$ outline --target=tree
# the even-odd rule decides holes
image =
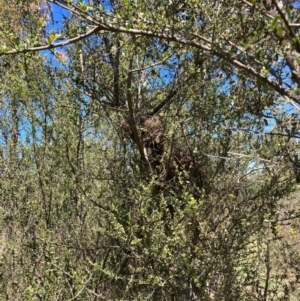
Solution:
[[[277,279],[284,279],[281,268],[276,274],[275,247],[283,212],[281,208],[282,200],[295,186],[298,175],[298,97],[297,52],[298,8],[294,2],[289,3],[233,1],[229,3],[190,1],[113,1],[103,3],[99,1],[53,1],[45,1],[52,8],[53,19],[62,23],[43,27],[36,21],[33,32],[27,31],[11,44],[5,38],[1,51],[3,62],[9,57],[20,62],[2,76],[7,81],[0,83],[3,94],[3,125],[9,129],[11,141],[1,132],[3,140],[1,209],[4,213],[1,222],[4,245],[1,252],[3,266],[10,267],[3,271],[2,299],[11,300],[68,300],[146,300],[285,300],[298,292],[297,280],[289,279],[286,286]],[[4,37],[21,35],[16,27]],[[283,218],[292,218],[296,209],[292,207]],[[29,13],[35,21],[40,15],[36,9]],[[58,9],[62,9],[63,17],[57,19]],[[42,50],[51,50],[45,55],[35,53]],[[291,103],[294,109],[290,113],[286,101]],[[156,12],[149,10],[149,6],[156,6]],[[287,269],[297,269],[288,265]]]

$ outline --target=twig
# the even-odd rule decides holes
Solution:
[[[75,300],[82,292],[86,287],[87,283],[91,280],[92,276],[92,275],[91,273],[89,277],[82,287],[75,296],[71,299],[69,300],[72,301],[70,300]]]
[[[265,159],[264,159],[257,157],[252,156],[239,153],[232,152],[228,151],[230,152],[226,152],[229,154],[241,157],[246,157],[262,161],[271,163],[273,161]]]
[[[145,70],[161,64],[170,58],[173,54],[172,52],[170,55],[169,55],[165,58],[164,58],[160,61],[144,67],[133,69],[132,72],[136,72],[143,71]]]

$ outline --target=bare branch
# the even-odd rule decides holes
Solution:
[[[169,55],[158,62],[151,64],[150,65],[139,68],[133,69],[132,72],[137,72],[146,70],[153,67],[161,64],[169,59],[173,54],[172,52],[170,55],[169,53]]]
[[[132,95],[131,91],[132,87],[132,68],[133,58],[132,56],[129,60],[128,64],[127,79],[127,99],[128,109],[129,119],[132,130],[134,137],[136,143],[142,159],[142,161],[148,163],[149,168],[150,167],[150,163],[145,154],[145,150],[143,146],[142,140],[140,138],[135,120],[133,109]]]

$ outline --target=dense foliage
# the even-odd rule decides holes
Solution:
[[[300,99],[299,94],[300,15],[298,1],[227,1],[171,0],[68,1],[52,0],[42,1],[0,0],[0,33],[1,100],[0,107],[0,300],[7,300],[245,300],[299,300],[300,258],[297,249],[299,230],[298,184],[300,180],[298,151]]]

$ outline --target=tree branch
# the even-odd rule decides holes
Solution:
[[[135,120],[133,109],[132,95],[131,91],[132,87],[132,71],[133,55],[129,60],[128,64],[127,79],[127,98],[128,110],[130,125],[131,126],[134,137],[134,139],[136,143],[143,162],[148,163],[148,164],[150,168],[150,164],[148,160],[144,151],[142,140],[140,138]]]
[[[162,102],[158,104],[149,114],[152,116],[156,114],[166,105],[171,102],[171,101],[184,86],[193,78],[195,74],[190,74],[186,80],[180,85],[176,85],[178,86],[173,90],[172,89]]]
[[[279,84],[274,82],[265,75],[251,66],[246,62],[244,62],[235,58],[231,55],[219,49],[213,49],[214,47],[213,42],[206,38],[197,35],[197,38],[202,40],[204,44],[199,43],[193,39],[187,39],[183,37],[171,35],[172,34],[159,33],[149,30],[144,30],[133,28],[127,28],[120,26],[116,26],[100,23],[99,25],[93,28],[86,33],[59,43],[19,50],[14,50],[2,53],[0,53],[0,56],[16,54],[51,49],[68,45],[84,39],[92,35],[101,31],[106,32],[124,33],[136,36],[142,36],[161,39],[168,41],[172,41],[182,45],[189,46],[209,52],[221,58],[231,64],[239,68],[248,72],[248,74],[260,79],[271,87],[281,95],[294,100],[295,102],[300,103],[300,97],[293,95],[291,91],[285,89]]]
[[[77,42],[86,38],[100,31],[101,30],[101,26],[96,26],[98,27],[94,27],[90,30],[85,33],[72,38],[67,39],[64,41],[57,43],[52,43],[47,45],[34,47],[30,47],[25,49],[20,49],[22,50],[15,49],[10,51],[4,52],[0,52],[0,57],[7,55],[22,54],[22,53],[35,52],[52,49],[65,46]]]

